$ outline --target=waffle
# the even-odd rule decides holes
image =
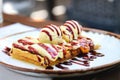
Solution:
[[[36,65],[45,67],[54,65],[60,63],[64,62],[65,61],[73,58],[77,56],[77,55],[86,54],[90,51],[92,51],[94,49],[94,45],[92,41],[93,40],[91,40],[87,38],[80,38],[82,39],[78,39],[78,41],[76,40],[70,43],[57,45],[53,45],[46,43],[27,42],[27,39],[26,41],[22,41],[20,42],[21,39],[20,38],[17,42],[13,43],[13,46],[10,52],[10,55],[14,58],[27,62],[31,63]],[[61,50],[62,56],[63,57],[59,56],[56,56],[58,57],[54,60],[51,59],[46,56],[44,56],[37,52],[39,50],[35,50],[37,49],[33,47],[36,47],[33,45],[40,45],[38,44],[43,45],[43,44],[45,45],[49,45],[49,47],[52,46],[56,47],[55,49],[59,50],[60,49],[58,52],[59,55]],[[82,43],[82,46],[78,46],[78,44],[81,45]],[[83,41],[84,41],[84,43],[80,42]],[[42,50],[45,48],[43,47],[44,48],[40,50]],[[38,46],[37,48],[39,49]]]
[[[39,38],[27,37],[22,38],[17,40],[16,42],[12,43],[12,47],[10,51],[10,55],[14,58],[30,63],[40,66],[46,67],[55,65],[59,63],[61,63],[65,61],[73,58],[77,56],[78,55],[86,54],[95,49],[96,49],[94,44],[92,40],[91,39],[87,37],[83,37],[81,34],[82,29],[81,25],[79,25],[76,21],[72,20],[70,21],[65,21],[67,22],[63,25],[59,27],[55,26],[57,25],[50,24],[52,25],[47,25],[45,28],[41,29],[40,33]]]

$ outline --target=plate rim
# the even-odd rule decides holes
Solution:
[[[1,64],[4,66],[15,70],[27,72],[40,73],[45,73],[49,74],[49,73],[54,74],[58,73],[56,74],[64,74],[62,73],[66,74],[77,73],[85,73],[91,71],[96,71],[108,68],[114,66],[112,65],[116,66],[114,65],[119,65],[120,64],[120,60],[115,61],[113,62],[114,63],[102,65],[95,67],[93,67],[85,69],[81,69],[67,70],[62,70],[64,69],[60,70],[56,70],[48,69],[44,70],[40,69],[32,69],[20,67],[9,64],[5,63],[0,61],[0,65]]]
[[[117,60],[111,63],[106,64],[98,66],[85,69],[81,69],[67,70],[55,70],[47,69],[43,70],[39,69],[32,69],[20,67],[10,64],[8,64],[4,62],[0,61],[0,65],[1,63],[2,65],[12,69],[26,72],[40,73],[55,74],[63,74],[64,72],[64,74],[79,73],[85,73],[91,71],[96,71],[107,68],[112,67],[114,65],[119,65],[120,64],[120,60]],[[83,27],[83,31],[89,32],[89,31],[102,34],[107,35],[113,36],[118,39],[120,39],[120,35],[116,33],[111,32],[103,30],[91,28]],[[17,35],[23,33],[30,32],[31,31],[40,30],[38,28],[36,29],[30,30],[17,33],[10,35],[8,35],[2,38],[0,38],[0,41],[12,36]]]

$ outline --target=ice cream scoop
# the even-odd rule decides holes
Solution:
[[[44,27],[46,28],[43,28],[40,30],[39,39],[40,42],[43,43],[57,44],[63,43],[62,34],[60,28],[55,25],[51,24],[46,26]]]
[[[65,22],[64,25],[60,26],[61,32],[62,30],[62,36],[64,40],[65,38],[65,41],[70,42],[73,40],[77,39],[81,34],[82,28],[82,27],[77,21],[73,20],[69,20]]]

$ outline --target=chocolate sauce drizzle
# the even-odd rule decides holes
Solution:
[[[52,37],[48,31],[44,30],[41,31],[44,32],[49,36],[50,41],[54,40],[52,38]]]
[[[71,59],[68,61],[66,61],[62,63],[60,63],[56,65],[55,66],[60,69],[66,69],[64,70],[69,69],[67,66],[72,66],[70,65],[76,64],[82,66],[86,66],[86,67],[90,66],[90,61],[94,61],[94,59],[96,59],[98,57],[102,57],[105,55],[101,53],[99,53],[97,52],[93,50],[93,51],[88,52],[90,53],[84,54],[80,54],[76,57]],[[5,53],[9,56],[10,56],[10,52],[9,54],[10,49],[11,48],[7,47],[2,51]],[[55,69],[51,66],[47,66],[49,67],[46,67],[46,69]],[[39,58],[39,57],[38,56],[38,58]],[[65,67],[65,65],[66,65],[66,66]]]
[[[69,69],[68,67],[64,66],[64,65],[70,66],[73,65],[73,63],[81,66],[86,66],[86,67],[89,67],[90,66],[90,61],[94,61],[94,59],[96,59],[97,57],[101,57],[104,56],[102,53],[99,53],[95,51],[90,51],[88,54],[81,54],[74,58],[72,58],[71,60],[68,61],[66,61],[62,63],[59,63],[59,64],[55,65],[56,67],[60,69]],[[51,67],[47,67],[46,69],[55,69],[52,66]],[[52,67],[52,68],[51,68]]]
[[[65,66],[61,65],[63,63],[58,63],[60,64],[54,65],[58,68],[63,69],[70,69],[67,67],[63,67]]]
[[[6,46],[4,50],[2,50],[6,55],[10,56],[10,52],[11,48],[7,47]]]

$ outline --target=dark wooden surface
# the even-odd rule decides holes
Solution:
[[[120,66],[118,66],[114,68],[106,71],[95,74],[85,76],[81,77],[80,76],[64,78],[53,78],[53,80],[65,80],[63,79],[68,80],[120,80]],[[14,15],[10,15],[4,14],[4,21],[1,25],[0,23],[0,27],[4,27],[4,26],[12,24],[17,22],[27,25],[39,28],[39,27],[43,27],[48,24],[54,24],[59,25],[63,23],[51,21],[45,21],[41,22],[39,21],[35,21],[29,18],[24,16]]]
[[[59,25],[63,23],[52,21],[46,21],[48,20],[44,21],[36,21],[28,17],[24,16],[14,15],[9,15],[5,14],[3,15],[4,21],[1,25],[0,23],[0,27],[1,27],[11,24],[18,22],[23,24],[35,27],[44,27],[44,25],[50,24],[54,24]]]

